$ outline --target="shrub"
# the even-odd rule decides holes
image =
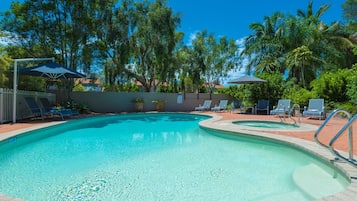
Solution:
[[[301,107],[299,108],[303,108],[303,107],[308,105],[309,99],[314,98],[316,98],[315,97],[312,92],[308,91],[307,89],[301,88],[296,85],[296,86],[292,88],[289,92],[289,94],[287,94],[287,98],[290,99],[291,99],[292,103],[297,104]]]
[[[352,114],[353,115],[357,114],[357,107],[354,103],[348,102],[340,104],[339,103],[338,107],[335,108],[342,108],[346,110]]]
[[[346,94],[349,98],[354,104],[357,104],[357,64],[355,64],[349,77],[348,78],[347,90]],[[357,51],[357,48],[356,49]]]
[[[85,92],[86,90],[82,84],[77,84],[73,87],[72,91],[77,92]]]
[[[326,100],[336,102],[347,102],[349,99],[346,92],[347,92],[348,77],[352,74],[350,69],[340,69],[336,72],[327,72],[322,74],[320,78],[316,79],[311,82],[312,92],[317,95],[316,96],[320,98],[324,98]]]
[[[278,102],[278,100],[282,98],[286,81],[284,79],[282,74],[278,72],[275,72],[271,73],[261,73],[259,77],[267,81],[268,82],[253,84],[246,86],[251,92],[251,97],[249,98],[253,103],[257,103],[258,100],[263,99],[269,99],[272,105]]]

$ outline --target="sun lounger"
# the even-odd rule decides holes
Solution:
[[[324,99],[311,99],[310,98],[308,107],[305,106],[304,109],[303,113],[303,117],[318,117],[320,120],[326,118],[326,114],[324,106]]]
[[[227,108],[228,100],[220,100],[219,105],[217,105],[210,109],[213,111],[221,111],[226,109]]]
[[[210,109],[211,103],[213,101],[209,100],[205,100],[203,104],[204,105],[200,105],[194,108],[196,109],[194,110],[198,111],[209,110]]]
[[[43,111],[45,110],[41,108],[37,103],[33,97],[24,97],[25,102],[30,111],[33,116],[34,114],[34,117],[41,117],[43,120],[45,115],[50,115],[52,116],[53,114],[49,112]]]
[[[290,107],[291,101],[288,99],[281,99],[277,101],[279,102],[278,103],[276,107],[272,110],[270,112],[271,115],[282,115],[289,114],[290,112]]]
[[[235,112],[235,110],[240,109],[240,112],[242,112],[242,102],[238,100],[233,100],[231,103],[231,112]]]
[[[64,108],[57,108],[51,105],[48,99],[46,98],[41,98],[39,99],[43,107],[45,112],[50,113],[52,113],[54,115],[59,115],[64,121],[64,117],[69,117],[74,115],[79,114],[79,112],[75,110]]]

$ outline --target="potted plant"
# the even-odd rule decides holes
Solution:
[[[165,103],[167,103],[163,100],[153,100],[152,102],[154,103],[157,111],[163,111],[165,107]]]
[[[135,99],[132,101],[134,103],[134,107],[137,112],[142,112],[144,108],[144,100],[143,98],[139,98],[139,97]]]

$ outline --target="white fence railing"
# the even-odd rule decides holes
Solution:
[[[42,97],[44,97],[48,98],[50,102],[55,102],[56,99],[56,95],[51,93],[38,92],[30,91],[26,91],[18,90],[17,92],[16,119],[23,119],[31,116],[32,115],[26,104],[24,100],[24,97],[34,97],[36,100]],[[0,88],[0,123],[11,122],[13,119],[13,90],[11,89]]]
[[[13,90],[9,89],[0,88],[0,123],[11,121],[13,112],[12,114],[13,96]]]

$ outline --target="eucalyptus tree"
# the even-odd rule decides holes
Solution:
[[[92,50],[88,49],[93,37],[93,25],[92,16],[95,16],[96,6],[100,3],[95,0],[25,0],[22,2],[14,2],[11,6],[11,10],[6,11],[2,19],[1,25],[3,29],[12,33],[19,45],[27,49],[27,53],[29,57],[40,57],[55,56],[60,63],[73,69],[80,68],[89,68],[91,56]],[[32,49],[37,45],[36,52]],[[17,54],[12,56],[17,57]]]
[[[0,48],[0,88],[4,88],[9,87],[9,81],[8,76],[10,69],[10,64],[12,63],[12,59],[5,53],[4,54],[3,48]]]
[[[191,94],[194,90],[193,83],[193,81],[190,76],[192,71],[192,61],[191,63],[192,57],[191,58],[192,52],[192,50],[186,45],[181,45],[175,52],[175,64],[177,67],[178,72],[177,73],[178,77],[180,81],[180,87],[183,92],[191,92]],[[197,73],[198,78],[199,77],[199,73]]]
[[[11,58],[9,58],[2,44],[0,44],[0,88],[3,88],[8,86],[8,82],[9,80],[7,76],[7,74],[9,71],[10,66]],[[0,38],[6,35],[0,31]]]
[[[240,60],[238,53],[238,47],[234,40],[230,40],[226,37],[222,37],[217,40],[211,32],[210,34],[205,30],[196,34],[196,38],[192,41],[191,60],[191,64],[190,75],[195,84],[197,89],[198,89],[203,80],[210,90],[210,93],[215,88],[221,78],[227,76],[228,72],[237,67]]]
[[[154,2],[147,0],[134,2],[135,6],[134,27],[131,39],[131,54],[129,60],[130,64],[124,69],[125,73],[134,78],[143,85],[146,91],[155,90],[158,85],[175,75],[171,72],[174,68],[173,63],[174,63],[173,59],[175,47],[180,37],[177,37],[176,32],[175,32],[180,22],[180,16],[174,13],[172,9],[167,6],[167,2],[164,0],[157,0]]]
[[[131,79],[125,72],[128,62],[129,64],[130,50],[132,49],[130,41],[133,34],[133,21],[135,13],[134,2],[130,0],[123,0],[119,3],[115,0],[113,1],[106,1],[106,4],[99,4],[97,8],[102,12],[97,12],[97,16],[95,18],[95,26],[101,28],[95,29],[95,41],[93,45],[97,50],[102,61],[101,64],[104,68],[103,68],[106,84],[110,86],[109,88],[115,89],[115,85],[123,86],[123,83]]]

